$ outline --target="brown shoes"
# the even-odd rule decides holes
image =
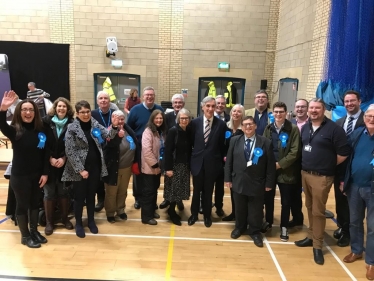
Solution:
[[[374,280],[374,265],[368,265],[367,263],[366,268],[367,269],[366,278],[369,280]]]
[[[356,261],[357,260],[362,259],[362,254],[355,254],[351,252],[350,254],[349,254],[345,257],[344,257],[343,261],[346,263],[352,263]]]

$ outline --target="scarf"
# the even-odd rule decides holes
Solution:
[[[64,119],[60,119],[55,115],[51,120],[56,126],[57,137],[58,136],[59,138],[64,127],[67,122],[68,118],[66,116]]]

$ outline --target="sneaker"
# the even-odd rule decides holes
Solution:
[[[280,238],[281,241],[286,242],[289,240],[288,231],[286,227],[281,227],[281,231]]]

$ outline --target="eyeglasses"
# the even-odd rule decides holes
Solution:
[[[273,114],[283,114],[286,112],[284,111],[273,111]]]
[[[267,99],[267,96],[257,96],[254,98],[259,99]]]
[[[256,124],[252,123],[243,123],[242,126],[245,127],[252,127]]]
[[[186,121],[190,119],[191,118],[187,117],[181,117],[180,120],[183,121],[181,120]]]
[[[364,115],[366,119],[374,119],[374,115]]]
[[[91,113],[91,111],[81,111],[77,113],[84,115],[87,115]]]
[[[34,109],[26,108],[22,108],[21,111],[24,112],[29,112],[33,113],[34,111]]]

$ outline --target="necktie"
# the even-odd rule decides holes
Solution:
[[[346,131],[346,135],[350,135],[348,134],[352,133],[353,129],[353,120],[356,119],[352,116],[350,117],[349,118],[349,119]]]
[[[250,160],[251,146],[251,139],[247,139],[246,142],[245,153],[246,157],[246,161],[249,161]]]
[[[206,120],[205,123],[204,136],[204,140],[205,144],[207,144],[209,137],[211,129],[210,128],[210,120]]]

